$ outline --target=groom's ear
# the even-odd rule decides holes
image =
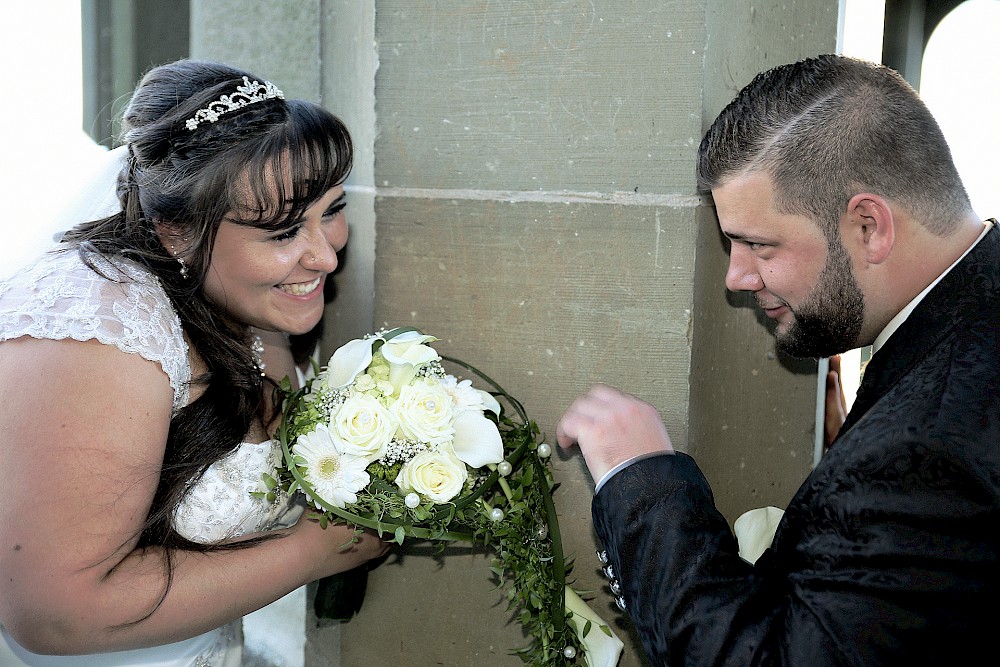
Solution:
[[[876,265],[886,261],[894,246],[896,225],[891,204],[883,197],[870,193],[860,193],[853,196],[849,202],[842,223],[844,238],[847,242],[853,242],[860,251],[866,263]]]

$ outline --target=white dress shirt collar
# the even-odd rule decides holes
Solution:
[[[983,239],[993,226],[992,220],[987,220],[984,224],[984,228],[982,232],[972,245],[951,265],[902,309],[887,325],[878,336],[872,346],[872,354],[876,353],[907,318],[927,294]]]

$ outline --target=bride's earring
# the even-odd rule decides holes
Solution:
[[[178,255],[173,245],[170,246],[171,253],[174,257],[180,266],[179,272],[182,278],[187,279],[188,277],[188,268],[183,258]]]

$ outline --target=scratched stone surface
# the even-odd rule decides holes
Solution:
[[[376,326],[414,325],[441,338],[435,348],[476,365],[519,399],[549,438],[554,434],[556,420],[572,399],[598,378],[634,391],[661,408],[679,448],[685,448],[687,433],[688,373],[691,324],[694,208],[581,203],[489,202],[393,196],[377,200]],[[521,642],[504,607],[490,602],[487,562],[450,557],[439,563],[423,554],[407,554],[403,568],[392,563],[372,574],[373,587],[356,625],[345,626],[342,637],[345,665],[362,658],[379,631],[372,618],[403,628],[414,622],[410,599],[399,600],[399,590],[419,591],[415,597],[440,605],[457,591],[476,591],[476,602],[461,603],[464,614],[447,613],[450,630],[438,638],[431,633],[422,639],[422,665],[520,664],[504,650]],[[556,499],[567,553],[578,559],[574,577],[579,588],[596,591],[595,605],[610,623],[618,616],[597,566],[589,506],[594,485],[579,456],[555,455],[553,472],[561,487]],[[406,660],[406,647],[390,643],[377,649],[385,664]],[[498,647],[496,654],[483,654],[484,646]],[[618,631],[629,642],[627,624]]]
[[[406,2],[378,2],[376,22],[380,64],[376,81],[378,127],[376,182],[379,186],[500,190],[691,192],[693,172],[692,156],[701,134],[701,96],[704,7],[699,2],[651,2],[647,0],[595,0],[591,2],[525,2],[514,0],[479,2]]]

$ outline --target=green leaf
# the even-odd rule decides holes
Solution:
[[[401,327],[398,327],[391,330],[382,335],[382,338],[387,342],[393,338],[404,333],[412,332],[423,333],[418,329],[414,327],[405,326]]]
[[[525,469],[524,474],[521,480],[522,484],[528,486],[532,484],[534,477],[534,468],[531,466],[526,466]]]

